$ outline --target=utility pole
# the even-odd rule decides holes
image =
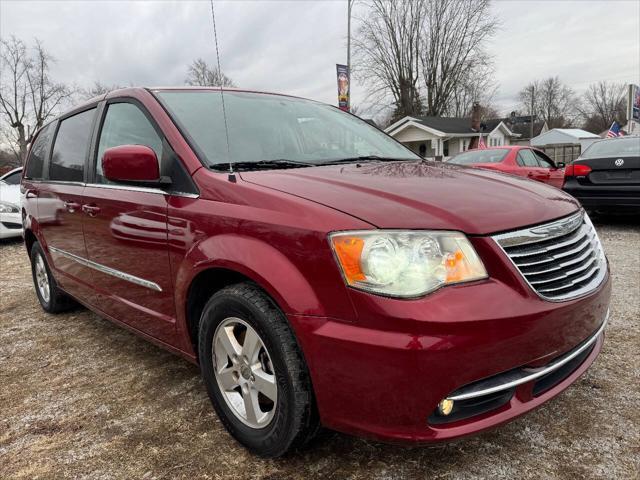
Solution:
[[[534,104],[535,90],[535,86],[531,84],[531,98],[530,117],[531,115],[530,122],[530,141],[533,137],[534,129]]]
[[[348,6],[348,27],[347,50],[347,67],[349,78],[347,96],[348,94],[348,103],[347,108],[350,112],[351,98],[351,85],[352,81],[351,62],[351,52],[350,48],[351,40],[351,13],[352,7],[354,0],[347,0]]]

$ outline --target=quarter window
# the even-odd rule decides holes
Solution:
[[[145,145],[154,150],[159,161],[162,159],[163,143],[161,138],[143,112],[135,105],[131,103],[115,103],[109,105],[101,131],[96,164],[96,183],[111,183],[103,176],[102,159],[105,149],[123,145]]]
[[[45,160],[49,152],[52,137],[55,129],[53,122],[43,128],[38,135],[32,147],[26,167],[25,177],[31,179],[42,179]]]
[[[78,114],[61,121],[55,141],[49,172],[49,177],[51,180],[83,182],[84,178],[84,172],[85,160],[87,156],[95,111],[95,108]]]

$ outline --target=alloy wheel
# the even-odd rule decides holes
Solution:
[[[269,352],[256,330],[243,320],[235,317],[227,317],[219,324],[213,337],[212,351],[214,371],[218,386],[228,407],[238,419],[248,426],[256,429],[267,427],[275,415],[278,391],[275,373]]]
[[[36,255],[35,270],[36,283],[38,290],[43,300],[47,303],[50,301],[50,286],[48,274],[44,261],[41,255]]]

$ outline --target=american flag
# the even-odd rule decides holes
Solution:
[[[482,136],[482,134],[480,134],[479,140],[477,148],[480,149],[485,149],[487,148]]]
[[[620,127],[620,125],[615,121],[614,121],[611,126],[607,133],[606,137],[609,138],[624,136],[624,134]]]

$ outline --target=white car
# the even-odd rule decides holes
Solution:
[[[17,237],[22,235],[21,203],[20,186],[22,171],[22,167],[10,171],[0,178],[0,239],[13,237]]]

